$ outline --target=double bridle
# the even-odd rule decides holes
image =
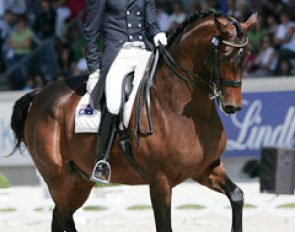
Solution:
[[[243,41],[240,43],[220,39],[214,35],[211,40],[211,48],[205,62],[208,62],[208,60],[212,60],[212,70],[211,75],[209,80],[198,74],[181,65],[177,62],[175,60],[167,50],[164,46],[160,45],[160,52],[162,55],[171,71],[178,77],[204,93],[208,95],[210,99],[213,99],[221,95],[221,86],[238,87],[242,86],[242,80],[229,80],[221,78],[219,68],[220,61],[219,56],[221,43],[234,48],[244,48],[248,43],[248,38],[244,37]],[[179,72],[178,70],[180,70],[184,73],[200,80],[208,86],[213,92],[213,94],[210,93],[208,94],[207,91],[200,86],[195,83],[195,82]]]
[[[141,135],[149,135],[153,134],[154,130],[153,123],[151,117],[151,108],[150,91],[153,84],[153,80],[156,70],[157,64],[160,54],[162,55],[166,62],[170,70],[179,78],[183,80],[192,86],[198,89],[206,95],[212,100],[217,97],[221,96],[221,86],[240,87],[242,86],[242,81],[230,80],[220,78],[219,66],[220,62],[219,56],[220,48],[221,43],[234,48],[242,48],[248,45],[248,38],[243,36],[244,40],[240,43],[237,43],[230,41],[219,39],[219,37],[214,36],[211,40],[211,48],[206,60],[204,61],[207,62],[213,60],[212,65],[212,70],[210,80],[192,71],[178,63],[172,56],[164,46],[160,44],[156,51],[154,55],[154,62],[150,71],[144,78],[139,87],[139,93],[136,102],[135,125],[135,132],[136,140],[139,141]],[[146,113],[147,111],[148,128],[143,128],[140,123],[141,113],[141,102],[145,101]],[[209,93],[208,95],[208,91],[186,76],[191,76],[201,81],[205,84],[212,90],[213,94]],[[145,96],[144,100],[141,96]],[[230,23],[236,23],[231,21]]]

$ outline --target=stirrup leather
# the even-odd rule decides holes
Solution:
[[[90,178],[91,181],[98,182],[105,184],[109,183],[111,178],[111,167],[108,161],[104,160],[99,160],[95,165],[93,169],[92,174]]]

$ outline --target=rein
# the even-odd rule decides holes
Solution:
[[[211,40],[211,44],[212,46],[210,50],[209,54],[206,60],[209,60],[213,56],[212,70],[210,80],[208,80],[197,73],[194,72],[183,66],[177,62],[163,45],[160,45],[159,49],[166,63],[172,72],[179,78],[183,80],[192,86],[198,89],[205,94],[212,100],[217,97],[221,95],[221,86],[240,87],[242,86],[242,81],[230,80],[220,78],[219,66],[220,62],[219,57],[219,52],[220,42],[228,46],[236,48],[242,48],[248,45],[248,40],[247,36],[243,43],[235,43],[230,41],[222,40],[214,36]],[[177,69],[181,70],[186,74],[190,75],[206,84],[213,92],[213,94],[208,94],[206,90],[197,84],[192,80],[180,73]]]
[[[173,74],[193,87],[199,90],[209,97],[210,101],[214,99],[221,96],[221,87],[224,86],[237,87],[237,88],[242,86],[242,81],[230,80],[220,78],[220,72],[219,68],[220,60],[219,56],[220,54],[220,44],[222,43],[228,46],[235,48],[242,48],[248,45],[248,37],[243,37],[245,38],[243,42],[239,43],[234,42],[220,39],[214,35],[211,40],[211,48],[205,62],[213,58],[210,80],[207,79],[197,73],[192,71],[178,63],[172,56],[166,48],[160,43],[160,46],[155,49],[153,56],[154,57],[152,67],[149,73],[147,72],[144,78],[140,84],[136,102],[135,121],[135,138],[138,143],[141,135],[146,136],[153,134],[154,128],[151,116],[151,100],[150,96],[151,88],[153,85],[153,79],[155,75],[157,65],[159,58],[159,54],[161,54],[170,70],[174,73]],[[143,103],[146,108],[148,128],[143,128],[140,122],[140,120],[142,113],[142,109],[141,104]],[[213,94],[210,93],[204,88],[186,76],[191,76],[207,85]],[[181,74],[182,71],[185,75]]]

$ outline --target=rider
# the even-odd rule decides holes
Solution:
[[[160,31],[156,18],[155,0],[86,0],[86,18],[84,28],[86,58],[89,72],[90,72],[86,87],[88,93],[91,93],[91,98],[95,108],[100,108],[100,103],[103,92],[105,92],[107,109],[104,116],[99,136],[99,143],[95,165],[90,180],[104,183],[108,182],[110,174],[110,165],[105,161],[101,162],[106,155],[106,149],[109,138],[113,136],[113,129],[120,107],[122,95],[122,83],[125,76],[137,69],[143,56],[148,52],[153,49],[153,42],[157,47],[160,43],[165,46],[167,43],[166,33]],[[97,40],[101,34],[104,40],[104,45],[101,58],[99,55],[99,47]]]

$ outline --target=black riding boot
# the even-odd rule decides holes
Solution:
[[[115,115],[106,110],[104,117],[101,119],[103,119],[99,134],[98,135],[98,142],[96,158],[96,163],[93,169],[91,178],[90,179],[95,182],[108,183],[110,179],[111,175],[111,168],[108,161],[108,157],[111,149],[114,137],[116,130],[115,124],[116,124],[117,115]]]

